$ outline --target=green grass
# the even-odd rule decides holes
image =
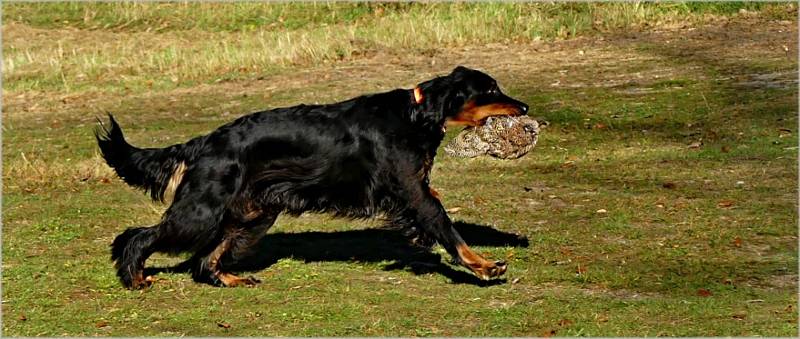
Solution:
[[[208,4],[4,4],[4,61],[22,57],[27,50],[33,61],[4,74],[3,111],[3,336],[793,336],[797,335],[797,151],[797,20],[779,13],[796,12],[796,5],[743,3],[593,4],[279,4],[270,6],[246,3],[214,7]],[[505,92],[530,104],[532,116],[549,121],[532,153],[516,161],[438,157],[431,177],[447,208],[461,208],[452,214],[469,243],[486,256],[510,262],[504,283],[478,285],[463,268],[449,265],[440,247],[429,253],[414,251],[396,234],[376,228],[378,221],[350,221],[315,215],[280,218],[250,263],[263,283],[254,288],[217,288],[194,283],[187,274],[161,273],[151,289],[130,292],[120,287],[109,259],[108,245],[125,227],[155,224],[165,208],[123,184],[99,158],[93,136],[94,117],[114,111],[132,144],[157,148],[186,140],[249,112],[300,103],[329,102],[412,84],[446,72],[459,62],[486,70],[499,80]],[[264,68],[234,69],[267,58],[246,44],[269,37],[365,30],[371,45],[383,34],[376,27],[396,27],[404,17],[414,17],[421,30],[442,32],[436,52],[405,44],[402,30],[374,53],[416,52],[397,58],[354,53],[338,59],[309,50],[286,58],[285,64],[263,61]],[[607,22],[629,22],[642,13],[669,13],[676,22],[699,20],[685,30],[662,23],[658,32],[626,24],[589,33],[581,26],[587,11]],[[508,42],[489,40],[463,26],[442,26],[466,18],[466,10],[477,10],[473,22],[526,22],[540,13],[547,25],[493,27]],[[602,38],[555,41],[569,29]],[[183,259],[156,254],[147,265],[165,267]],[[711,14],[728,16],[726,26],[700,18]],[[337,35],[327,46],[352,43]],[[544,41],[533,43],[532,32],[540,29]],[[765,82],[753,82],[772,72],[778,75]],[[276,16],[284,18],[282,25],[270,26]],[[458,132],[449,130],[445,142]]]

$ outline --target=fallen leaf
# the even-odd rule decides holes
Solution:
[[[563,326],[562,327],[571,325],[573,322],[571,320],[567,319],[561,319],[559,322],[559,326]]]
[[[736,237],[733,242],[733,245],[738,248],[739,247],[741,247],[742,243],[742,239],[740,237]]]
[[[104,178],[106,177],[100,179],[100,182],[106,184],[110,183],[112,181],[108,178]]]
[[[576,270],[576,273],[580,275],[581,274],[583,274],[587,272],[587,270],[585,266],[579,265]]]
[[[595,129],[604,129],[608,126],[602,123],[596,123],[594,126]]]
[[[735,202],[732,200],[723,200],[718,203],[718,207],[723,208],[728,208],[733,206]]]
[[[528,205],[535,206],[543,205],[541,204],[543,203],[534,199],[525,199]]]
[[[27,318],[24,314],[20,314],[18,318],[18,320],[22,321],[26,321],[27,319]]]
[[[103,320],[101,321],[100,321],[95,324],[96,328],[101,328],[106,327],[108,326],[108,322],[104,320]]]
[[[227,323],[223,322],[219,322],[217,323],[218,327],[219,327],[227,329],[231,327],[231,325]]]
[[[730,148],[727,146],[722,146],[721,148],[721,152],[724,153],[728,153],[730,152]]]
[[[735,314],[731,316],[733,317],[732,318],[739,320],[744,320],[746,318],[746,314]]]
[[[697,295],[703,297],[708,297],[712,295],[712,292],[706,289],[702,288],[701,288],[697,290]]]
[[[676,184],[672,182],[664,182],[663,184],[662,182],[662,187],[668,189],[672,189],[676,188]]]
[[[447,209],[446,212],[449,213],[455,213],[459,212],[462,208],[458,207],[452,207],[454,208]]]
[[[516,252],[515,254],[514,250],[511,250],[507,252],[505,257],[507,261],[512,261],[516,256]]]
[[[550,202],[551,206],[558,209],[567,207],[569,205],[561,199],[557,198],[550,200]]]
[[[543,332],[541,336],[546,338],[549,337],[550,337],[556,334],[556,330],[552,329],[551,330],[547,330],[544,332]]]

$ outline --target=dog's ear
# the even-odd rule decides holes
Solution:
[[[452,73],[451,71],[451,76],[461,74],[467,73],[471,71],[473,71],[472,70],[468,68],[461,65],[460,65],[453,69]]]
[[[464,99],[458,94],[461,92],[458,88],[456,78],[452,75],[439,77],[422,83],[417,86],[422,98],[418,103],[412,118],[416,122],[426,125],[439,126],[443,123],[445,117],[453,115],[459,110],[464,103]]]

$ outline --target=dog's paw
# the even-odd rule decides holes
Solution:
[[[506,272],[507,268],[506,262],[501,260],[502,261],[493,261],[495,262],[486,261],[483,265],[479,265],[469,266],[469,267],[477,277],[483,280],[488,280],[502,276]]]
[[[216,276],[224,287],[238,287],[240,286],[251,287],[261,282],[260,280],[252,276],[249,276],[245,278],[242,278],[230,273],[221,273]]]

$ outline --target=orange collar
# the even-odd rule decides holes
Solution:
[[[414,99],[415,103],[418,104],[422,103],[422,102],[424,98],[422,91],[419,87],[415,87],[413,91]]]

